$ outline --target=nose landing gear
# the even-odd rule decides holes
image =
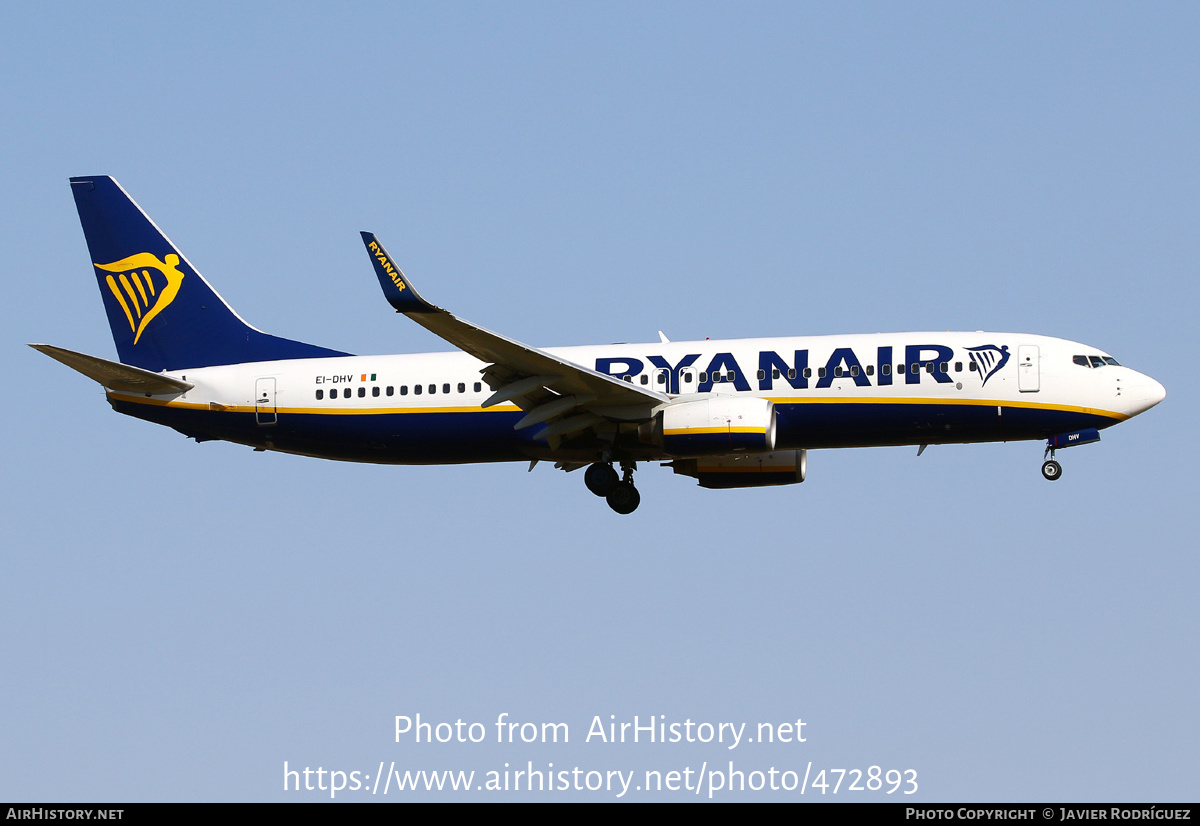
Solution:
[[[1062,467],[1055,459],[1055,449],[1093,443],[1100,440],[1099,430],[1095,428],[1089,428],[1051,436],[1047,441],[1042,468],[1042,474],[1044,478],[1050,481],[1058,480],[1062,474]]]
[[[1054,459],[1055,451],[1055,439],[1051,438],[1047,443],[1044,453],[1044,461],[1041,470],[1043,477],[1049,481],[1055,481],[1062,477],[1062,466]]]
[[[1041,471],[1044,478],[1050,481],[1054,481],[1061,478],[1062,470],[1060,463],[1053,459],[1044,461]]]

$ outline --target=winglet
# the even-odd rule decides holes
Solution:
[[[425,313],[436,312],[440,309],[426,301],[417,293],[410,282],[379,242],[373,233],[361,232],[361,236],[366,247],[386,298],[398,312],[409,313]]]

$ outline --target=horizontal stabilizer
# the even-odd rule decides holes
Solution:
[[[111,390],[159,395],[185,392],[195,386],[191,383],[132,366],[45,344],[30,344],[29,346],[62,363]]]

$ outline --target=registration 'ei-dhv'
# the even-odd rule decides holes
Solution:
[[[198,441],[225,440],[256,448],[338,460],[402,464],[547,461],[566,471],[585,468],[584,484],[618,513],[632,513],[641,499],[632,479],[638,462],[660,462],[712,489],[802,483],[809,449],[1031,440],[1046,440],[1041,474],[1050,481],[1062,475],[1055,450],[1099,441],[1099,431],[1145,411],[1164,399],[1164,386],[1089,345],[1039,335],[980,332],[906,333],[670,342],[661,332],[657,343],[537,349],[476,326],[425,300],[372,233],[361,233],[370,260],[391,307],[447,341],[457,351],[427,354],[360,356],[270,335],[245,324],[113,178],[95,175],[70,182],[120,362],[41,344],[30,345],[101,384],[115,411],[168,426]]]

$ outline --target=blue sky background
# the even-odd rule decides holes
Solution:
[[[7,386],[0,654],[0,799],[52,800],[328,800],[328,793],[283,793],[283,765],[375,773],[381,760],[414,769],[657,769],[734,764],[739,770],[916,769],[919,801],[1196,800],[1199,681],[1194,413],[1200,175],[1200,7],[1190,3],[798,4],[95,4],[46,2],[0,10],[0,98],[8,299],[0,307]],[[66,178],[113,174],[247,321],[269,332],[363,354],[446,349],[384,303],[356,232],[374,230],[428,298],[475,322],[539,346],[690,338],[946,329],[1021,330],[1087,342],[1165,384],[1168,400],[1083,450],[1064,452],[1062,482],[1044,482],[1038,443],[813,452],[801,487],[711,492],[655,466],[640,469],[641,509],[622,519],[584,489],[582,479],[539,466],[394,467],[342,464],[189,441],[172,431],[111,413],[98,386],[23,346],[43,342],[114,357]],[[744,723],[806,721],[804,744],[584,744],[593,716]],[[394,715],[491,724],[504,711],[515,721],[569,723],[568,745],[394,743]],[[556,793],[532,798],[610,800],[610,793]],[[793,794],[724,795],[724,799],[800,799]],[[837,800],[897,799],[842,790]]]

